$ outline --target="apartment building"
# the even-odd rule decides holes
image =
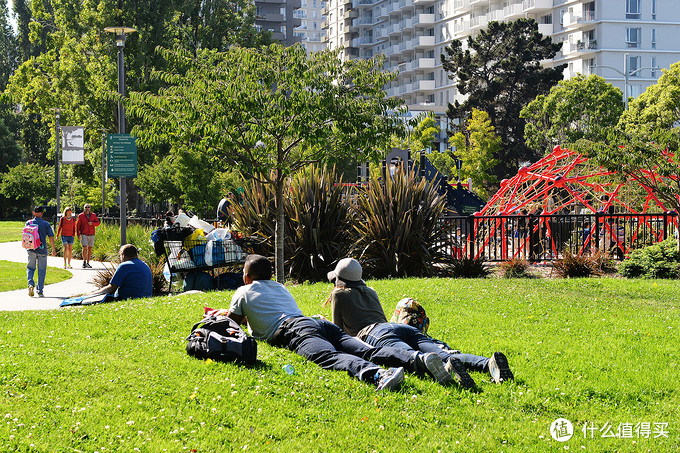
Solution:
[[[301,19],[295,16],[295,11],[301,7],[301,0],[255,0],[256,14],[256,19],[255,24],[259,29],[271,31],[273,39],[284,45],[291,45],[296,42],[300,42],[300,37],[295,35],[294,28],[301,26]]]
[[[402,97],[412,111],[432,110],[445,123],[445,113],[448,103],[463,99],[441,65],[440,56],[451,41],[475,36],[491,21],[509,21],[524,17],[536,19],[542,33],[563,45],[553,60],[544,62],[548,67],[566,63],[565,79],[579,74],[598,74],[634,98],[656,81],[662,72],[658,68],[666,68],[680,60],[680,9],[678,0],[366,0],[328,0],[326,10],[327,45],[332,48],[345,47],[342,58],[369,58],[378,54],[386,55],[385,69],[399,71],[398,77],[387,89],[389,95]]]
[[[300,7],[294,11],[294,17],[301,20],[301,24],[294,29],[294,36],[299,39],[303,46],[310,52],[322,50],[326,48],[324,24],[324,15],[325,2],[320,0],[301,0]]]

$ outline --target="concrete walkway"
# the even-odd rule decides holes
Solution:
[[[73,268],[69,270],[74,276],[70,279],[56,284],[46,285],[43,292],[45,297],[40,298],[36,296],[28,297],[27,282],[24,288],[20,290],[0,292],[0,311],[39,310],[46,310],[59,308],[59,304],[64,300],[75,295],[94,291],[97,287],[90,282],[98,270],[104,269],[104,263],[91,261],[92,269],[82,269],[82,260],[73,259],[71,264]],[[27,252],[21,245],[20,241],[15,242],[0,243],[0,260],[22,263],[26,265],[27,261]],[[48,255],[47,262],[48,266],[47,275],[49,276],[50,271],[49,267],[63,268],[63,257],[53,257]],[[26,282],[25,266],[22,272],[23,277]],[[37,270],[34,278],[37,280]]]

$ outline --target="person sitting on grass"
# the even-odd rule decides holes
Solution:
[[[281,284],[272,280],[272,267],[270,261],[264,256],[252,254],[247,256],[244,266],[243,275],[244,286],[237,289],[232,298],[230,306],[226,314],[238,323],[247,322],[249,331],[255,338],[265,340],[274,346],[287,348],[324,368],[348,372],[351,376],[376,386],[377,390],[397,390],[404,379],[404,366],[411,367],[415,366],[419,354],[389,347],[373,347],[348,335],[328,320],[304,317],[291,293]],[[381,368],[378,363],[393,368],[385,369]]]
[[[485,372],[490,374],[492,382],[497,383],[514,378],[504,354],[496,351],[491,358],[451,351],[445,343],[431,338],[415,327],[401,323],[388,323],[377,294],[373,289],[368,287],[362,279],[362,268],[359,262],[351,258],[344,258],[337,263],[335,270],[328,273],[328,279],[335,284],[328,300],[331,304],[333,322],[350,335],[355,336],[373,346],[389,346],[424,353],[429,370],[436,370],[432,375],[440,384],[446,384],[455,379],[463,388],[471,388],[475,386],[474,380],[469,375],[467,370]]]
[[[138,250],[133,244],[126,244],[121,247],[119,251],[119,255],[121,262],[118,266],[109,284],[87,295],[88,296],[93,296],[101,294],[107,294],[101,302],[107,302],[115,300],[120,300],[136,298],[149,297],[153,296],[153,277],[149,266],[138,258]]]

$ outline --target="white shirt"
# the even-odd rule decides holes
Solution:
[[[252,283],[238,288],[232,298],[229,312],[247,317],[248,327],[250,334],[258,339],[270,340],[282,322],[289,317],[303,315],[290,292],[281,284],[272,280],[257,280]]]

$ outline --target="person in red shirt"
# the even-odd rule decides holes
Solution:
[[[82,268],[91,268],[90,262],[95,236],[95,227],[99,226],[100,222],[95,213],[91,212],[91,207],[89,204],[85,204],[84,211],[78,215],[76,225],[76,233],[80,241],[82,246],[83,264]]]
[[[64,252],[64,269],[71,269],[72,250],[76,228],[76,218],[73,216],[71,207],[66,207],[60,220],[57,235],[57,239],[61,235]]]

